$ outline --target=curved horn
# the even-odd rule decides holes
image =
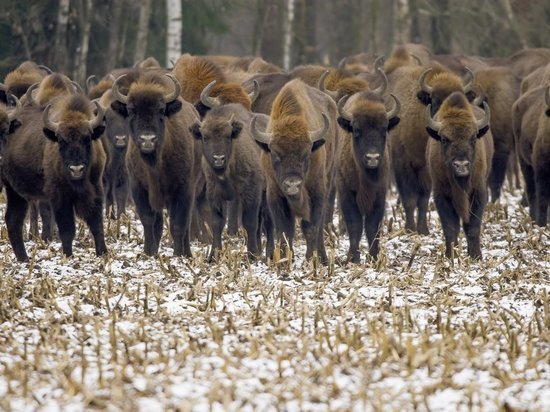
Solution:
[[[399,100],[394,94],[390,94],[391,97],[394,101],[394,107],[388,112],[387,113],[387,118],[390,119],[394,117],[399,113],[401,106],[401,104]]]
[[[478,129],[479,130],[489,125],[491,116],[490,109],[489,105],[484,100],[483,104],[484,116],[483,118],[476,121],[476,125]]]
[[[0,90],[7,92],[7,87],[4,83],[0,83]]]
[[[410,53],[410,55],[417,64],[418,66],[422,66],[423,64],[423,63],[419,56],[415,55],[417,54]]]
[[[318,82],[318,86],[319,90],[323,92],[329,96],[334,100],[338,99],[337,98],[337,92],[330,90],[326,89],[325,84],[326,77],[328,76],[330,70],[326,70],[320,77]]]
[[[428,104],[427,108],[426,106],[425,116],[427,124],[428,127],[439,133],[440,130],[442,126],[442,123],[433,119],[431,115],[431,104]]]
[[[53,74],[53,71],[48,67],[44,65],[38,65],[39,68],[45,71],[49,74]]]
[[[18,98],[14,95],[12,95],[12,97],[15,101],[15,105],[16,104],[14,109],[8,112],[8,121],[10,122],[14,120],[17,116],[19,113],[21,108],[21,104]]]
[[[382,80],[382,85],[372,91],[372,92],[381,96],[384,94],[387,89],[388,85],[388,80],[386,75],[384,71],[381,67],[377,67],[376,69],[378,73]]]
[[[550,107],[550,85],[548,86],[547,87],[545,93],[545,102],[548,107]]]
[[[252,92],[248,94],[252,104],[255,102],[259,95],[260,91],[260,87],[258,82],[256,81],[258,80],[253,80],[253,90]]]
[[[56,133],[57,133],[59,127],[59,123],[51,121],[49,117],[49,113],[51,108],[51,104],[48,104],[48,105],[45,109],[42,116],[44,125],[44,127]]]
[[[383,67],[385,62],[385,57],[386,56],[382,55],[376,58],[374,62],[374,66],[375,70],[376,70]]]
[[[428,74],[432,71],[432,68],[428,68],[423,72],[422,73],[419,79],[419,81],[422,90],[430,94],[433,92],[433,88],[426,83],[426,78]]]
[[[474,84],[474,75],[471,69],[467,67],[465,67],[466,73],[466,77],[465,82],[463,87],[464,91],[465,94],[472,90],[472,88]]]
[[[348,121],[352,121],[352,114],[345,110],[344,107],[348,100],[350,96],[349,94],[344,96],[338,101],[337,105],[339,116]]]
[[[92,102],[95,104],[97,111],[96,115],[93,119],[89,121],[89,123],[91,130],[93,130],[97,127],[102,124],[104,117],[105,110],[103,108],[96,99]]]
[[[346,66],[347,57],[343,57],[339,62],[337,66],[338,69],[344,69]]]
[[[173,82],[174,86],[174,91],[164,96],[164,99],[165,103],[171,102],[177,100],[181,93],[181,86],[178,80],[171,74],[164,74]]]
[[[76,92],[83,94],[84,94],[84,92],[82,88],[79,83],[73,80],[71,80],[71,82],[74,87]]]
[[[474,106],[481,107],[483,102],[486,98],[487,97],[482,87],[478,84],[476,88],[476,92],[477,94],[471,104]]]
[[[113,97],[118,101],[124,104],[128,104],[128,96],[121,93],[119,87],[119,81],[126,76],[125,74],[120,76],[113,82],[111,89],[112,89]]]
[[[256,123],[258,116],[254,115],[250,123],[250,131],[255,140],[265,144],[269,144],[272,137],[272,133],[263,132],[257,129],[256,124]]]
[[[38,88],[40,83],[38,82],[37,82],[33,84],[27,89],[25,96],[27,101],[31,106],[38,106],[38,102],[34,99],[33,92],[34,90]]]
[[[330,125],[329,120],[326,114],[322,112],[322,116],[324,124],[322,128],[318,130],[309,132],[309,136],[312,142],[313,143],[324,138],[326,135],[328,131]]]
[[[95,84],[94,79],[97,77],[94,75],[90,75],[86,80],[86,88],[88,91],[88,93]]]
[[[200,100],[202,104],[210,108],[216,107],[221,105],[219,104],[221,104],[218,98],[214,98],[210,96],[211,91],[215,85],[216,84],[216,80],[214,80],[208,84],[203,90],[200,95]]]

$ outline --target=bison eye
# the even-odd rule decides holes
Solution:
[[[449,139],[447,137],[441,136],[441,143],[445,145],[449,143]]]

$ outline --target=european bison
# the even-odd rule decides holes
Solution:
[[[434,199],[444,233],[447,257],[451,257],[453,245],[457,245],[461,219],[466,236],[468,253],[471,258],[480,259],[482,255],[480,244],[480,235],[482,218],[487,199],[487,182],[493,151],[492,137],[489,131],[490,116],[489,105],[484,104],[485,112],[482,119],[476,119],[475,113],[483,110],[470,105],[464,94],[460,92],[453,92],[443,102],[436,115],[432,118],[430,105],[426,109],[427,130],[431,138],[428,144],[427,155],[433,186]]]

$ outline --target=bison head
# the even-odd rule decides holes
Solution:
[[[218,116],[215,109],[209,112],[202,123],[196,122],[189,128],[195,138],[202,141],[203,151],[204,157],[210,167],[215,173],[220,175],[224,173],[227,167],[228,162],[232,152],[232,145],[233,139],[239,137],[243,124],[239,121],[223,116]]]
[[[458,77],[454,74],[445,72],[439,73],[432,79],[432,85],[427,85],[427,77],[433,69],[428,67],[421,75],[419,79],[421,90],[417,93],[417,97],[423,105],[431,107],[431,115],[434,116],[441,106],[443,102],[451,93],[460,91],[466,95],[471,96],[471,92],[474,82],[474,76],[472,71],[468,68],[466,68],[467,75],[465,80],[462,83]]]
[[[235,83],[229,83],[220,85],[217,88],[217,97],[210,96],[216,86],[217,81],[213,79],[202,91],[200,95],[200,100],[194,105],[202,120],[209,110],[222,105],[232,103],[239,103],[249,110],[251,109],[251,105],[257,98],[260,91],[258,82],[253,79],[253,91],[247,94],[242,87]]]
[[[160,83],[158,78],[144,79],[139,79],[131,85],[128,95],[121,93],[119,84],[125,75],[119,77],[112,85],[112,89],[114,100],[111,104],[112,109],[127,120],[132,140],[145,159],[151,163],[155,162],[157,149],[162,145],[165,127],[164,123],[165,117],[170,117],[181,110],[182,104],[178,98],[182,89],[179,83],[170,73],[165,75],[173,84],[174,88],[170,93],[164,94],[164,85]]]
[[[387,132],[397,125],[401,119],[397,116],[400,109],[400,102],[392,93],[391,96],[394,101],[394,107],[387,113],[383,101],[377,94],[369,93],[361,93],[358,98],[354,103],[350,111],[346,110],[345,106],[349,96],[344,96],[338,103],[338,123],[341,128],[352,135],[353,152],[357,164],[367,169],[378,169],[383,158],[386,144],[386,138]]]
[[[477,140],[488,132],[490,120],[490,112],[488,104],[484,103],[485,114],[482,119],[476,120],[465,96],[459,92],[455,92],[446,99],[435,120],[431,114],[430,105],[426,109],[427,130],[430,136],[441,143],[444,160],[447,167],[458,183],[464,183],[468,181],[475,158]]]
[[[0,104],[0,165],[2,162],[2,156],[5,144],[9,135],[15,131],[21,124],[17,118],[21,107],[19,100],[15,96],[11,96],[10,100],[12,99],[16,102],[16,106],[11,110],[4,106]]]
[[[299,198],[309,167],[311,155],[325,143],[325,138],[330,125],[327,115],[322,113],[323,127],[315,131],[307,131],[304,124],[303,118],[296,116],[290,116],[281,127],[275,127],[273,132],[268,133],[258,130],[256,126],[257,116],[253,116],[250,126],[250,131],[256,142],[265,152],[270,154],[274,174],[280,188],[287,198],[291,200]]]
[[[89,120],[87,115],[89,100],[81,95],[75,95],[69,99],[68,105],[60,116],[61,120],[57,122],[52,120],[50,116],[51,103],[47,106],[43,113],[43,122],[44,126],[43,131],[46,137],[52,141],[58,144],[59,152],[66,175],[69,181],[78,187],[78,182],[82,181],[87,174],[91,162],[92,150],[92,141],[98,139],[104,131],[103,119],[104,117],[104,111],[98,103],[94,102],[97,112],[93,118]]]

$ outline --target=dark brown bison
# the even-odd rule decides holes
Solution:
[[[475,114],[483,110],[470,105],[465,95],[460,92],[454,92],[443,101],[443,103],[433,119],[429,105],[426,109],[427,130],[431,138],[428,144],[427,153],[429,168],[433,183],[434,200],[444,233],[447,257],[451,257],[453,245],[457,245],[461,219],[466,236],[468,253],[471,258],[480,259],[482,255],[480,243],[480,235],[483,212],[487,201],[487,182],[493,151],[493,143],[489,128],[490,118],[489,105],[484,104],[485,112],[478,121]]]
[[[59,231],[63,252],[68,256],[72,256],[72,245],[75,235],[75,213],[86,221],[94,238],[97,255],[102,255],[107,251],[104,239],[103,224],[103,190],[101,180],[105,162],[105,155],[99,139],[104,130],[102,109],[97,105],[97,114],[94,115],[93,106],[87,98],[79,94],[57,97],[43,112],[40,108],[26,107],[21,111],[21,126],[6,145],[2,167],[2,177],[6,186],[7,200],[6,222],[9,237],[17,259],[21,261],[28,260],[23,241],[22,230],[28,202],[32,200],[47,201],[51,205]]]
[[[11,108],[7,106],[3,103],[0,103],[0,168],[2,163],[4,147],[7,141],[9,135],[15,132],[15,131],[21,124],[18,118],[21,109],[21,105],[17,97],[12,96],[16,103],[15,108]],[[4,85],[0,83],[0,90],[4,90]],[[0,190],[1,188],[1,181],[0,183]],[[7,100],[11,100],[9,97]]]
[[[373,259],[377,259],[379,248],[379,240],[385,208],[386,193],[389,185],[389,157],[386,148],[386,133],[399,123],[398,115],[400,104],[396,97],[392,95],[395,105],[390,111],[386,111],[383,98],[378,94],[368,91],[355,94],[350,97],[343,97],[338,104],[338,123],[346,133],[340,144],[337,164],[336,183],[340,208],[343,214],[350,240],[348,259],[356,263],[360,262],[359,245],[364,227],[369,243],[369,252]]]
[[[307,246],[306,258],[310,259],[316,251],[322,263],[327,261],[323,230],[328,197],[333,185],[335,155],[337,147],[338,128],[332,119],[336,119],[336,106],[330,97],[318,90],[308,86],[299,80],[293,80],[284,86],[274,101],[267,130],[263,132],[256,128],[256,116],[252,121],[250,127],[253,136],[262,149],[262,165],[267,177],[267,201],[272,214],[280,241],[286,238],[291,252],[293,243],[296,217],[301,218],[301,224]]]
[[[249,129],[243,126],[251,123],[252,113],[239,104],[214,105],[208,112],[201,123],[196,122],[189,128],[195,137],[202,141],[203,152],[202,167],[206,177],[207,195],[211,210],[211,222],[213,234],[213,241],[209,259],[216,258],[216,252],[222,248],[222,232],[225,224],[228,202],[234,202],[238,204],[237,210],[242,210],[242,222],[247,234],[247,250],[250,258],[254,259],[259,257],[261,253],[260,248],[261,221],[260,216],[262,197],[265,190],[265,177],[261,170],[260,157],[260,150],[250,135]],[[271,240],[268,233],[268,250],[273,251],[273,234],[271,229]]]
[[[199,158],[195,156],[194,139],[187,127],[198,119],[197,114],[191,104],[180,99],[180,83],[172,76],[149,71],[141,74],[137,80],[130,85],[127,94],[123,94],[119,88],[120,77],[113,85],[113,96],[116,100],[111,104],[112,109],[127,119],[131,139],[129,144],[127,159],[129,173],[131,177],[131,189],[135,206],[144,229],[144,252],[148,255],[158,254],[163,228],[163,209],[168,208],[170,231],[174,245],[174,256],[191,256],[189,229],[194,200],[195,182]]]
[[[524,176],[530,215],[534,222],[540,226],[546,226],[548,219],[548,209],[550,202],[550,85],[544,85],[530,90],[519,98],[513,107],[512,112],[516,145],[521,169]]]

